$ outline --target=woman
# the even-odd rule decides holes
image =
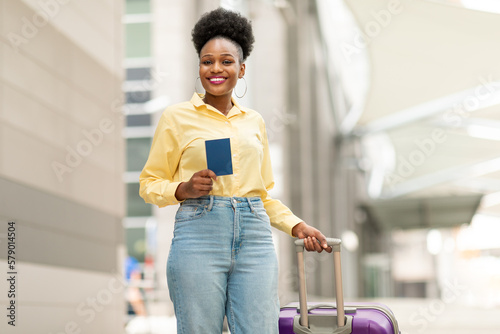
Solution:
[[[197,23],[191,33],[199,59],[199,79],[205,90],[205,95],[195,93],[190,101],[167,107],[160,120],[153,141],[149,157],[140,177],[140,193],[146,202],[155,204],[160,207],[181,203],[175,219],[174,236],[167,264],[167,280],[177,319],[178,333],[193,334],[221,334],[225,314],[232,333],[277,334],[279,310],[277,281],[278,267],[270,229],[271,225],[295,237],[305,239],[305,248],[310,251],[331,250],[321,232],[305,223],[279,201],[271,198],[267,193],[273,186],[269,149],[264,121],[257,112],[239,105],[231,96],[237,81],[245,75],[245,60],[252,50],[254,39],[250,22],[239,14],[220,8],[204,15]],[[230,142],[233,174],[218,176],[206,167],[205,140],[229,138]]]

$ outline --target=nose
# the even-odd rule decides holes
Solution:
[[[220,72],[221,71],[221,67],[219,62],[215,61],[217,62],[214,62],[212,67],[211,68],[211,72],[216,73]]]

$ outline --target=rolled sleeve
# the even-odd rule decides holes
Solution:
[[[180,203],[175,196],[177,188],[181,182],[173,181],[173,173],[178,167],[180,156],[177,137],[173,122],[169,122],[164,112],[160,120],[154,136],[148,159],[140,175],[140,196],[148,203],[154,204],[160,207],[164,207],[168,205],[174,205]]]
[[[290,209],[279,200],[268,197],[264,201],[264,206],[269,217],[270,217],[271,225],[276,228],[288,234],[293,237],[292,232],[293,227],[303,221],[303,220],[293,214]]]

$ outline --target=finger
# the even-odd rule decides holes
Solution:
[[[205,170],[198,172],[193,175],[192,180],[195,183],[207,184],[211,184],[212,183],[212,179],[208,176],[208,171],[206,175],[205,172]]]
[[[332,248],[328,246],[327,239],[321,232],[320,230],[314,229],[313,233],[314,233],[313,237],[314,236],[318,244],[321,248],[327,250]]]
[[[309,251],[310,247],[309,241],[308,237],[305,237],[303,238],[304,242],[304,246],[307,251]]]
[[[333,249],[330,245],[329,247],[328,244],[326,237],[320,232],[321,236],[322,239],[318,239],[318,243],[320,244],[322,249],[329,253],[330,253],[334,250]]]
[[[201,185],[205,185],[212,186],[213,182],[214,181],[210,178],[205,177],[201,177],[196,180],[197,183]]]
[[[208,173],[209,171],[208,176],[215,181],[217,181],[217,175],[211,170],[207,169]]]
[[[313,239],[310,237],[308,237],[304,240],[307,240],[306,243],[307,243],[307,247],[306,248],[308,252],[311,252],[316,250]]]
[[[332,247],[328,245],[326,237],[322,234],[320,232],[321,236],[318,240],[321,245],[321,247],[329,253],[333,252],[332,251]]]
[[[211,185],[207,185],[200,182],[193,182],[191,188],[196,191],[205,190],[207,190],[205,189]]]
[[[317,240],[318,244],[324,249],[328,248],[327,238],[318,230],[316,228],[314,231],[314,236]]]
[[[313,242],[311,237],[309,236],[308,236],[304,238],[304,245],[306,250],[310,252],[315,250]]]
[[[205,169],[198,172],[200,177],[212,179],[216,181],[217,180],[217,176],[213,171],[208,169]]]
[[[194,174],[193,173],[193,177],[206,178],[208,178],[209,171],[208,169],[204,169],[199,171]]]
[[[195,188],[196,190],[201,191],[211,191],[213,188],[214,187],[210,184],[198,184]]]
[[[317,238],[313,236],[312,239],[314,247],[314,251],[319,252],[317,253],[321,253],[323,250],[322,246],[320,244],[318,239],[315,239]]]

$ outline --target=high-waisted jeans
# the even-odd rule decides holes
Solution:
[[[182,203],[176,215],[173,240],[167,263],[167,281],[177,320],[177,334],[221,334],[225,314],[232,334],[278,334],[279,303],[278,298],[278,263],[272,239],[270,222],[260,198],[204,196],[197,199],[189,199]]]

